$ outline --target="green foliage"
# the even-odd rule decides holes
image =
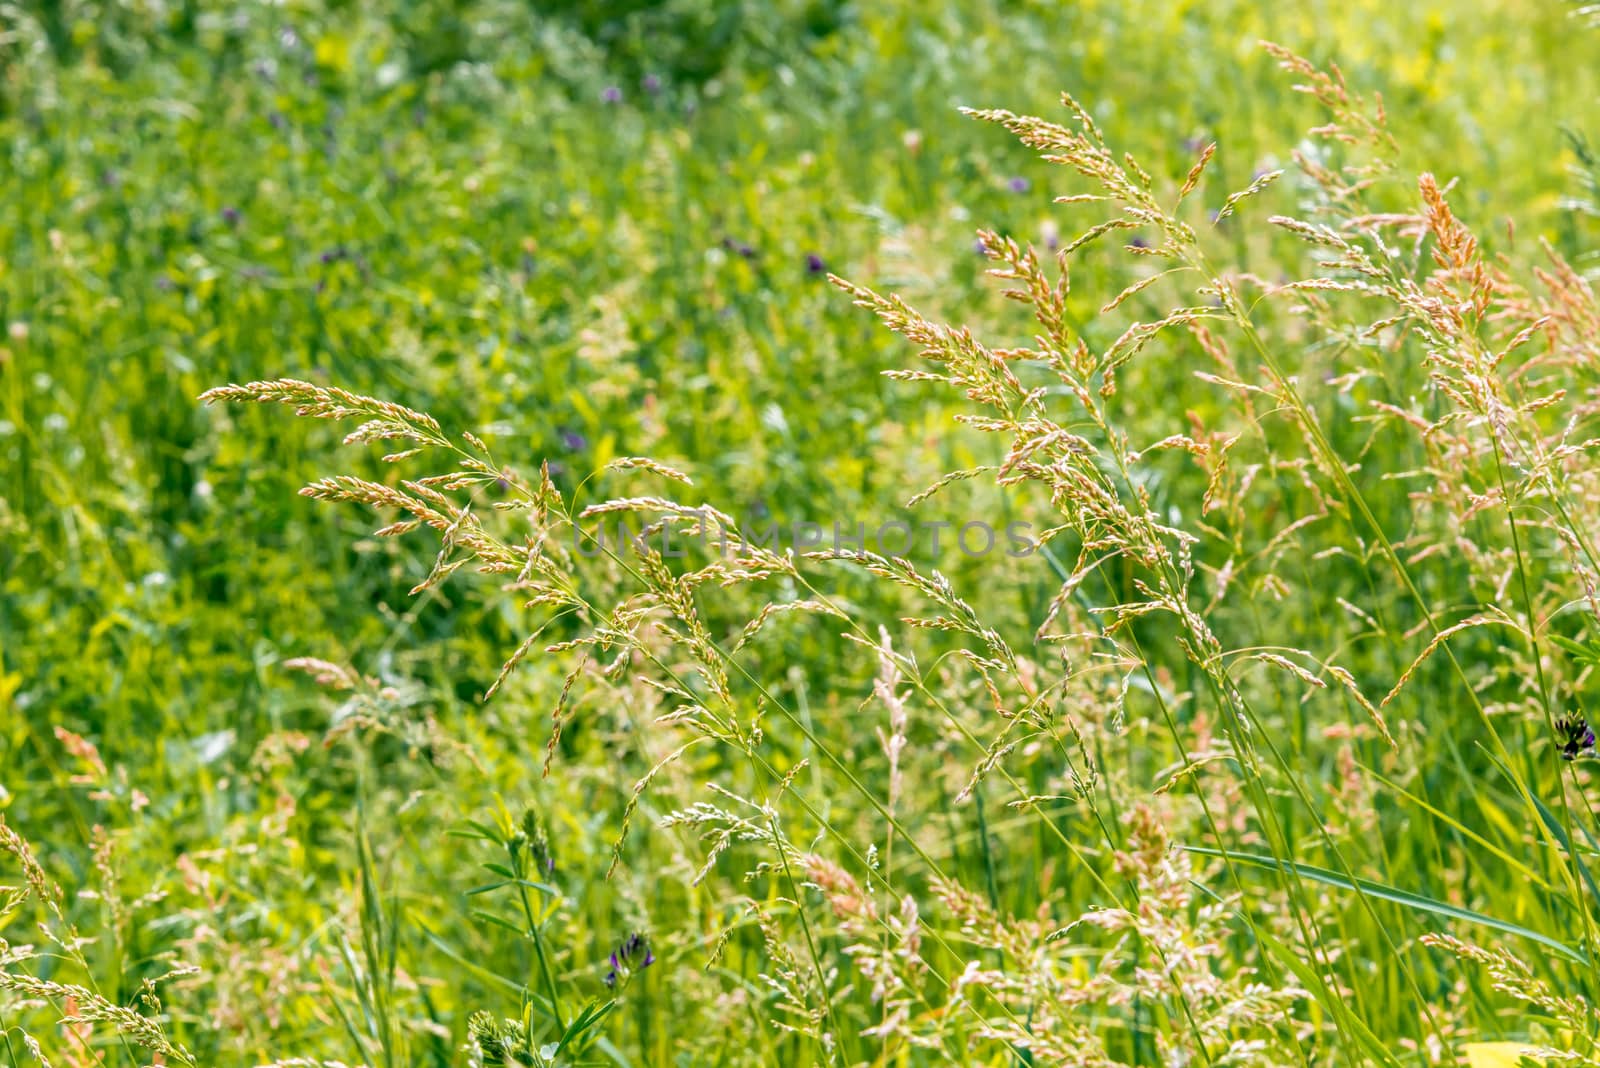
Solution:
[[[1573,459],[1566,498],[1518,464],[1414,432],[1453,410],[1425,338],[1378,331],[1362,299],[1334,289],[1267,292],[1290,277],[1350,278],[1271,215],[1344,223],[1290,153],[1336,168],[1361,154],[1304,134],[1329,118],[1255,43],[1263,36],[1340,65],[1353,91],[1381,94],[1395,150],[1361,201],[1370,212],[1420,212],[1416,172],[1438,172],[1456,211],[1527,286],[1547,241],[1580,290],[1593,264],[1594,158],[1579,132],[1600,89],[1600,41],[1558,5],[885,3],[210,3],[0,3],[0,795],[8,852],[0,940],[1,1063],[116,1064],[172,1063],[565,1064],[1045,1063],[1059,1035],[1128,1065],[1259,1036],[1288,1063],[1440,1063],[1475,1038],[1561,1042],[1595,996],[1592,783],[1557,757],[1556,717],[1595,716],[1584,558],[1558,532],[1595,530],[1588,477]],[[832,270],[1000,348],[1033,346],[1042,326],[984,273],[1017,269],[1005,240],[1048,252],[1104,217],[1052,197],[1094,190],[956,106],[1001,107],[1064,122],[1061,89],[1084,101],[1110,146],[1133,153],[1167,206],[1207,142],[1220,146],[1175,214],[1250,304],[1205,339],[1168,330],[1114,372],[1101,427],[1081,411],[1060,424],[1109,459],[1141,448],[1119,489],[1198,541],[1178,575],[1229,659],[1201,659],[1182,613],[1103,613],[1147,597],[1152,576],[1121,557],[1086,571],[1078,532],[1025,559],[927,552],[909,569],[865,558],[767,565],[760,583],[683,587],[696,562],[575,558],[561,579],[473,569],[606,499],[680,495],[746,523],[1061,520],[1048,487],[995,482],[1009,443],[972,426],[972,399],[881,374],[923,364],[825,280]],[[1193,295],[1186,274],[1152,280],[1154,224],[1076,250],[1060,328],[1098,354]],[[410,442],[339,443],[356,426],[195,399],[218,384],[289,378],[397,401]],[[438,533],[378,538],[368,511],[295,495],[334,472],[407,494],[401,480],[448,473],[473,517]],[[1527,418],[1547,434],[1597,387],[1576,319],[1508,386],[1520,400],[1559,386],[1571,399]],[[1415,938],[1446,926],[1464,938],[1500,931],[1532,965]],[[1427,278],[1439,240],[1416,229],[1393,243],[1404,274]],[[655,962],[608,986],[610,952],[647,930]],[[691,606],[635,639],[612,606],[676,604]],[[1303,408],[1218,385],[1237,376],[1262,389],[1293,379]],[[1287,173],[1213,226],[1206,213],[1277,168]],[[1179,433],[1230,457],[1233,488],[1198,448],[1150,446]],[[1020,361],[1021,380],[1070,405],[1043,361]],[[1161,851],[1166,834],[1195,850],[1193,872]],[[905,502],[952,471],[963,476],[914,510]],[[1084,998],[1079,1015],[1051,1016],[1062,990]],[[1431,618],[1455,630],[1425,659]]]

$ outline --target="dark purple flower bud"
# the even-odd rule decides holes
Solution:
[[[622,90],[616,86],[610,86],[603,90],[601,97],[604,102],[608,104],[616,104],[621,102],[623,98]]]
[[[1028,192],[1031,187],[1031,182],[1025,177],[1018,176],[1010,179],[1008,183],[1008,188],[1014,193],[1022,194]]]
[[[1129,245],[1134,248],[1141,249],[1147,249],[1150,247],[1148,243],[1144,238],[1136,236],[1130,240]]]
[[[655,960],[646,937],[641,932],[633,932],[612,952],[609,959],[611,968],[605,977],[606,986],[613,988],[629,979],[635,972],[653,964]]]
[[[826,269],[826,265],[820,256],[814,252],[806,254],[805,262],[807,273],[813,275],[817,275],[823,273]]]
[[[1583,716],[1574,716],[1557,719],[1554,725],[1557,733],[1558,749],[1563,760],[1572,761],[1581,756],[1593,756],[1596,743],[1595,733]]]
[[[652,95],[659,93],[662,88],[662,83],[660,78],[656,75],[652,73],[644,76],[641,83],[644,91]]]
[[[583,436],[575,431],[568,429],[563,429],[560,433],[560,440],[563,446],[572,451],[578,451],[587,447],[587,441]]]
[[[753,247],[744,243],[737,244],[737,251],[740,256],[748,260],[756,258],[757,252]]]
[[[222,210],[221,215],[224,221],[231,226],[237,226],[241,219],[241,213],[236,207],[228,206]]]

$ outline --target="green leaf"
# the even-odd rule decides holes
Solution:
[[[1323,868],[1291,861],[1284,861],[1275,857],[1198,847],[1186,846],[1188,852],[1291,874],[1346,890],[1353,890],[1412,909],[1483,926],[1528,939],[1546,947],[1573,962],[1587,964],[1589,960],[1586,954],[1551,937],[1510,922],[1413,893],[1363,879],[1351,879]]]

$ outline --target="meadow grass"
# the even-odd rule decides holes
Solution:
[[[1600,37],[1562,4],[918,4],[628,5],[629,13],[484,2],[395,6],[26,5],[3,8],[0,203],[0,701],[0,839],[13,889],[0,898],[0,1058],[20,1064],[1430,1064],[1600,1061],[1589,693],[1600,652],[1591,425],[1600,323],[1592,289],[1596,172],[1582,130],[1600,86]],[[1026,556],[834,544],[766,545],[753,530],[895,522],[1028,523],[1044,544]],[[701,545],[684,558],[592,538],[617,520]]]

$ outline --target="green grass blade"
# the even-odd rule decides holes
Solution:
[[[1576,963],[1587,964],[1590,959],[1582,951],[1541,933],[1492,916],[1364,879],[1352,880],[1323,868],[1268,856],[1191,846],[1183,848],[1194,854],[1225,859],[1233,862],[1291,874],[1342,889],[1361,892],[1375,898],[1388,901],[1413,910],[1487,927],[1533,941]]]

